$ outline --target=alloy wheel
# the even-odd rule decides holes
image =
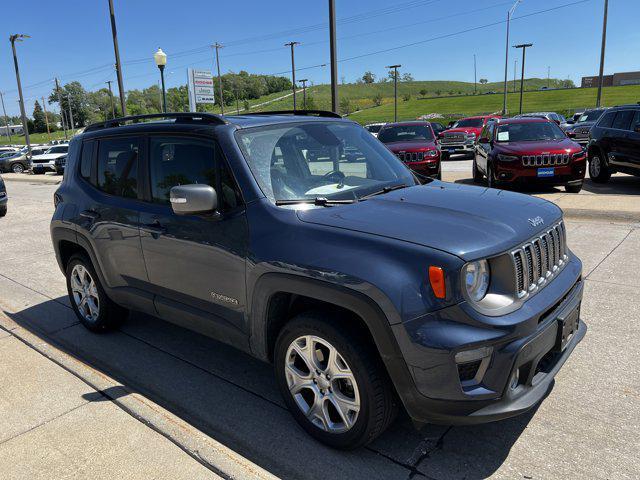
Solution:
[[[92,323],[97,321],[100,313],[100,302],[96,285],[94,280],[88,270],[82,265],[78,264],[73,267],[70,281],[73,299],[78,310],[84,319]]]
[[[355,377],[348,364],[333,345],[318,336],[306,335],[297,338],[289,345],[285,359],[285,372],[288,388],[297,405],[311,423],[322,430],[331,433],[343,433],[351,429],[357,420],[361,406],[359,389]]]
[[[15,173],[22,173],[24,172],[24,168],[21,164],[17,163],[12,165],[12,172]]]

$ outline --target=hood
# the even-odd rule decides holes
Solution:
[[[514,142],[501,142],[496,144],[499,153],[503,153],[519,155],[533,155],[551,153],[574,153],[582,150],[581,146],[569,138],[565,138],[561,140],[548,141]]]
[[[477,137],[478,136],[479,136],[481,132],[483,127],[459,127],[455,128],[451,128],[444,131],[443,134],[450,133],[475,133]]]
[[[578,122],[571,125],[568,129],[572,130],[578,128],[582,128],[586,127],[589,128],[593,126],[597,123],[597,119],[596,121],[590,121]]]
[[[48,154],[34,155],[31,160],[54,160],[60,157],[65,156],[68,154],[66,153],[54,153],[52,154]]]
[[[429,150],[437,148],[435,141],[409,141],[405,142],[396,142],[386,143],[385,146],[394,153],[402,151],[420,151]]]
[[[554,204],[536,197],[500,190],[434,181],[426,185],[407,188],[380,195],[358,203],[336,207],[328,207],[298,211],[297,216],[304,222],[339,228],[401,240],[448,252],[468,261],[501,253],[529,239],[561,218],[561,210]],[[529,220],[540,216],[544,223],[533,228]]]

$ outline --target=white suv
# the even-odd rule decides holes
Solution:
[[[34,174],[41,174],[50,171],[58,172],[55,161],[60,158],[66,156],[68,151],[68,144],[59,144],[51,147],[42,154],[32,156],[32,170]]]

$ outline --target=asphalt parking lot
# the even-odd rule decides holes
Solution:
[[[557,377],[553,390],[536,410],[515,419],[474,427],[428,426],[417,432],[408,419],[401,416],[389,430],[370,447],[347,453],[333,451],[313,441],[293,421],[276,390],[271,367],[215,341],[144,315],[135,315],[117,331],[106,335],[93,335],[78,324],[67,300],[64,279],[57,266],[49,236],[49,222],[53,208],[52,199],[56,186],[36,181],[7,181],[10,200],[8,216],[0,220],[2,255],[0,262],[0,307],[8,316],[28,330],[167,409],[193,427],[193,435],[206,434],[278,477],[297,479],[314,478],[390,479],[427,478],[602,478],[630,479],[639,477],[640,465],[638,433],[640,429],[640,312],[640,223],[573,217],[567,221],[569,245],[584,262],[585,294],[581,313],[590,330]],[[450,164],[444,172],[455,172],[454,164],[461,166],[458,181],[465,182],[463,162]],[[8,453],[0,441],[0,457]],[[542,195],[562,195],[559,191]]]

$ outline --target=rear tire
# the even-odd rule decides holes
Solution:
[[[70,259],[66,268],[67,288],[70,302],[74,311],[82,324],[91,331],[99,333],[115,329],[128,317],[128,310],[116,304],[108,298],[103,288],[92,264],[85,254],[74,254]]]
[[[328,446],[340,449],[353,449],[364,445],[374,440],[391,424],[397,412],[396,397],[391,382],[373,345],[363,341],[362,335],[348,327],[350,319],[344,317],[339,324],[334,315],[323,312],[307,312],[297,316],[284,326],[278,337],[274,355],[276,379],[284,400],[295,419],[307,433]]]
[[[0,210],[0,217],[2,217],[6,216],[7,212],[7,208],[5,207],[1,209]]]
[[[11,167],[11,171],[14,173],[24,173],[25,169],[25,167],[20,163],[14,163]]]
[[[593,154],[589,156],[589,176],[591,180],[597,183],[606,183],[610,179],[611,175],[611,171],[606,162],[601,152],[598,151]]]
[[[583,182],[579,182],[581,183],[572,184],[568,184],[564,187],[566,192],[569,193],[578,193],[582,190],[583,186]]]

